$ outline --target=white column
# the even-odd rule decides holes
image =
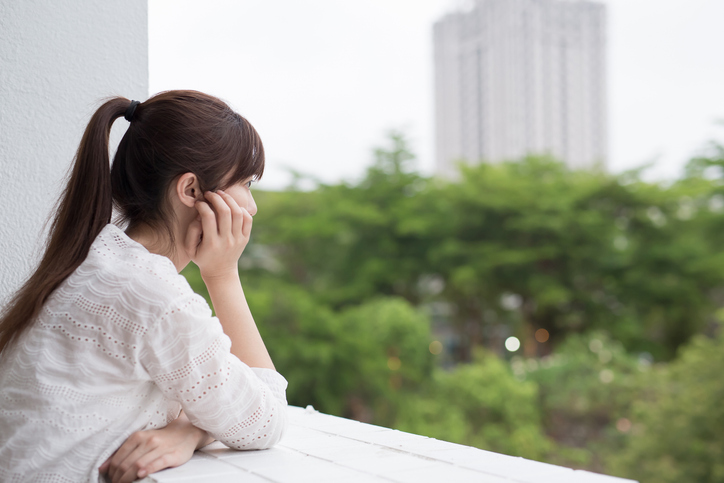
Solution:
[[[125,0],[121,2],[86,0],[0,0],[0,303],[4,302],[28,276],[42,253],[46,223],[64,186],[64,178],[90,116],[105,96],[119,95],[144,101],[148,95],[148,15],[147,0]],[[117,141],[126,127],[120,119],[112,137]]]

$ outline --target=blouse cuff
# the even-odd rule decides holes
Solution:
[[[287,404],[286,393],[286,389],[288,385],[287,381],[283,376],[273,369],[252,367],[252,370],[270,389],[275,398],[285,405]]]

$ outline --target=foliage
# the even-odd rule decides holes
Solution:
[[[507,364],[493,354],[479,352],[472,363],[460,365],[450,372],[438,369],[425,392],[407,401],[396,422],[399,429],[498,452],[542,460],[551,452],[553,444],[543,433],[540,413],[537,403],[537,385],[529,382],[520,382],[514,378]]]
[[[301,288],[269,281],[246,290],[251,307],[278,369],[290,381],[288,396],[290,403],[303,406],[310,404],[323,411],[363,420],[371,420],[374,414],[377,423],[389,422],[394,412],[394,403],[400,391],[413,389],[429,378],[432,367],[432,356],[428,349],[431,338],[428,318],[400,298],[377,298],[360,305],[336,312],[315,301]]]
[[[450,308],[441,322],[456,330],[459,340],[456,360],[467,361],[477,345],[500,351],[503,340],[493,334],[514,333],[525,340],[526,356],[543,355],[531,338],[536,329],[546,328],[553,344],[569,333],[604,328],[631,351],[647,351],[660,360],[671,359],[680,345],[706,326],[724,281],[724,258],[713,239],[724,241],[724,226],[709,205],[719,184],[694,175],[670,186],[644,183],[633,172],[616,177],[598,172],[573,171],[549,158],[531,157],[515,162],[464,167],[459,181],[450,182],[416,175],[409,166],[411,155],[399,133],[392,136],[390,148],[376,150],[376,162],[358,184],[321,185],[314,191],[259,192],[254,248],[266,256],[248,267],[265,273],[264,260],[276,264],[275,276],[312,292],[317,300],[336,309],[361,303],[375,296],[401,296],[414,305],[433,303]]]
[[[556,339],[568,333],[604,328],[631,350],[646,350],[662,358],[670,358],[681,343],[702,327],[706,313],[712,309],[705,293],[721,283],[722,270],[708,262],[712,255],[704,241],[697,237],[694,223],[670,216],[679,194],[676,186],[669,189],[636,181],[625,184],[619,179],[595,173],[572,172],[552,161],[530,158],[520,162],[496,166],[484,165],[467,169],[459,186],[452,186],[444,198],[452,200],[455,225],[446,243],[430,257],[445,264],[440,268],[450,282],[446,293],[456,306],[468,310],[467,319],[484,320],[487,309],[494,320],[509,316],[499,302],[505,293],[519,295],[524,338],[538,328],[544,328]]]
[[[290,403],[453,441],[486,449],[653,481],[722,481],[723,387],[715,376],[724,367],[722,337],[711,342],[695,335],[714,332],[718,323],[713,315],[724,303],[724,150],[716,144],[691,162],[683,179],[668,184],[644,183],[636,171],[614,176],[599,172],[574,171],[547,157],[529,157],[513,162],[463,167],[457,181],[424,177],[414,172],[413,157],[401,133],[392,133],[387,147],[375,150],[375,162],[359,183],[318,184],[314,190],[256,191],[258,207],[252,240],[240,263],[243,284],[255,318],[278,369],[288,378]],[[505,362],[503,340],[513,334],[522,340],[522,355]],[[184,272],[194,289],[209,299],[197,270],[192,265]],[[433,356],[432,336],[444,342],[445,353]],[[535,339],[538,328],[551,338]]]
[[[724,333],[714,339],[698,336],[682,350],[679,358],[667,367],[661,368],[651,381],[649,393],[646,398],[636,402],[636,410],[632,434],[626,446],[611,458],[610,468],[612,472],[629,475],[645,483],[654,482],[669,483],[721,483],[724,479],[724,385],[721,372],[724,367]]]
[[[357,185],[342,184],[330,186],[322,185],[312,192],[292,191],[277,193],[259,193],[256,200],[262,208],[256,217],[255,232],[257,243],[267,248],[281,268],[280,276],[291,282],[303,285],[314,292],[316,297],[336,308],[356,304],[380,295],[400,295],[416,303],[415,284],[424,263],[428,240],[410,232],[409,223],[420,215],[418,205],[424,198],[418,196],[430,181],[405,170],[406,162],[412,157],[400,135],[393,135],[390,150],[377,149],[375,165],[369,169],[367,177]]]
[[[626,352],[620,343],[612,339],[604,332],[599,331],[584,335],[572,334],[556,348],[554,353],[540,359],[514,358],[511,365],[514,373],[520,380],[534,382],[538,384],[545,432],[558,443],[567,447],[581,449],[579,455],[587,468],[605,472],[604,461],[609,453],[620,450],[625,436],[631,429],[632,404],[647,386],[651,368],[650,358],[645,355],[637,357]]]

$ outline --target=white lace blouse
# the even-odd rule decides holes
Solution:
[[[203,298],[195,294],[168,258],[152,254],[113,225],[106,226],[94,242],[86,260],[49,298],[33,326],[0,358],[0,482],[99,482],[98,467],[135,431],[163,427],[183,410],[194,424],[234,449],[258,449],[276,444],[286,425],[286,379],[271,369],[250,368],[230,353],[230,341]]]

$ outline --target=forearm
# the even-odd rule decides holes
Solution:
[[[223,276],[209,277],[204,277],[215,311],[225,333],[231,340],[231,353],[249,366],[253,367],[274,369],[274,366],[259,332],[248,305],[239,278],[237,271]]]

